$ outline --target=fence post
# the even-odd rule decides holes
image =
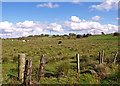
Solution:
[[[104,55],[104,50],[102,50],[102,52],[101,63],[103,63]]]
[[[101,52],[99,50],[99,64],[101,64]]]
[[[116,59],[118,52],[116,52],[114,58],[113,63],[116,63]]]
[[[45,55],[42,55],[40,60],[40,64],[39,73],[39,78],[44,77],[45,65],[45,57],[46,59]]]
[[[25,54],[19,54],[18,57],[18,78],[22,83],[24,79],[24,75],[25,65]]]
[[[79,54],[76,54],[77,62],[77,73],[81,72],[80,71],[79,59]]]
[[[24,84],[29,85],[31,84],[31,79],[32,67],[32,60],[26,60],[25,70],[24,77]]]

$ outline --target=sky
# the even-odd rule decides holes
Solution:
[[[101,34],[101,32],[103,32],[107,34],[110,33],[117,32],[118,30],[118,20],[120,19],[118,16],[118,0],[107,0],[104,2],[80,2],[76,0],[72,2],[3,2],[2,5],[2,20],[0,23],[0,37],[6,38],[7,37],[19,37],[33,35],[48,34],[51,32],[51,35],[56,34],[67,34],[71,33],[82,34],[86,33],[97,34]]]

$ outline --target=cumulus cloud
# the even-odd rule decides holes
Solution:
[[[14,24],[6,21],[4,22],[0,22],[0,32],[1,30],[2,34],[0,34],[0,36],[4,36],[7,35],[7,36],[11,34],[13,36],[27,36],[32,34],[33,35],[41,34],[44,30],[50,30],[58,32],[63,32],[62,26],[58,24],[54,23],[49,24],[45,23],[43,23],[35,21],[27,21],[21,22]]]
[[[95,34],[101,34],[101,32],[103,32],[107,34],[107,33],[111,33],[118,32],[118,27],[117,25],[109,24],[105,24],[103,25],[98,22],[90,21],[88,21],[84,19],[80,19],[79,17],[75,16],[71,16],[71,18],[70,19],[65,21],[65,22],[62,23],[64,24],[50,23],[42,23],[38,21],[29,21],[19,22],[15,24],[5,21],[4,22],[0,22],[0,32],[1,30],[0,36],[3,37],[7,35],[7,36],[12,37],[18,37],[32,35],[38,35],[42,33],[44,33],[44,31],[53,31],[61,33],[64,33],[64,31],[82,31],[84,33],[89,33],[94,34],[95,31]]]
[[[63,32],[65,30],[62,29],[62,25],[59,25],[55,23],[50,23],[52,24],[49,24],[46,28],[51,31]]]
[[[54,4],[54,5],[50,2],[42,4],[35,5],[37,6],[35,7],[43,7],[56,8],[60,6],[58,4]]]
[[[91,20],[95,20],[98,21],[102,19],[104,19],[99,16],[95,16],[91,18],[93,19]]]
[[[120,0],[107,0],[99,5],[93,5],[89,8],[91,8],[99,10],[107,10],[108,11],[114,8],[117,8],[118,7],[118,3]]]
[[[80,21],[79,17],[73,16],[71,16],[70,21],[76,22],[80,22],[81,20]]]
[[[98,22],[88,21],[83,21],[83,20],[79,22],[73,21],[65,21],[65,25],[64,23],[66,29],[67,28],[69,29],[67,30],[76,31],[84,31],[86,33],[92,33],[92,35],[95,31],[96,34],[100,34],[102,32],[108,33],[112,33],[118,31],[118,27],[116,25],[108,24],[102,25]]]

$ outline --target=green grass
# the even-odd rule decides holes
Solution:
[[[2,53],[3,55],[2,59],[3,59],[7,62],[3,62],[2,66],[3,80],[3,84],[13,84],[11,83],[17,84],[21,82],[11,78],[10,75],[13,75],[17,77],[18,72],[17,70],[18,64],[17,60],[18,56],[18,54],[23,53],[27,54],[26,55],[26,59],[31,59],[33,64],[33,71],[34,73],[38,73],[39,66],[40,62],[40,59],[41,55],[45,54],[47,58],[46,57],[45,72],[46,76],[43,78],[39,80],[34,76],[36,75],[32,75],[32,80],[35,81],[39,82],[42,84],[98,84],[102,83],[106,84],[110,82],[113,83],[118,83],[118,82],[112,79],[109,75],[105,75],[106,78],[102,77],[104,76],[98,76],[100,75],[99,72],[95,71],[97,72],[96,75],[92,75],[88,73],[86,73],[80,74],[82,73],[77,74],[76,70],[77,72],[76,66],[77,66],[75,57],[78,52],[80,55],[80,66],[81,72],[83,72],[87,70],[95,70],[94,66],[97,65],[98,65],[99,61],[98,62],[99,56],[99,51],[104,50],[105,54],[104,60],[104,64],[106,64],[107,59],[109,59],[111,63],[113,59],[116,51],[118,50],[118,37],[110,35],[106,35],[100,36],[92,36],[85,38],[74,39],[74,38],[69,39],[67,38],[63,39],[59,37],[60,38],[44,37],[40,37],[32,38],[34,37],[25,38],[31,40],[28,42],[23,42],[20,40],[14,39],[14,41],[8,40],[3,40],[2,43]],[[113,77],[115,73],[114,71],[117,69],[112,68],[111,71],[111,76],[113,73]],[[62,40],[62,45],[59,45],[57,44],[59,40]],[[70,69],[66,64],[65,66],[65,62],[68,62],[70,66]],[[59,74],[58,71],[65,72],[66,72],[65,74]],[[70,71],[66,71],[67,68]],[[110,66],[107,67],[110,68]]]

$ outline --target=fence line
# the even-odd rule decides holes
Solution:
[[[19,81],[23,82],[24,80],[24,76],[25,64],[25,54],[19,54],[18,57],[18,77]]]
[[[25,54],[19,54],[18,57],[18,77],[19,81],[20,81],[24,84],[30,85],[31,84],[41,84],[39,82],[35,82],[31,81],[32,69],[32,60],[26,60],[26,65],[25,62]],[[40,59],[39,72],[38,77],[39,75],[39,79],[43,77],[44,77],[45,67],[45,59],[46,59],[45,55],[42,55]],[[80,73],[80,61],[79,54],[76,54],[77,64],[77,73]],[[104,56],[104,50],[102,50],[102,55],[100,51],[99,52],[99,64],[101,64],[105,61],[103,60]],[[113,63],[116,63],[116,59],[117,59],[118,52],[116,52],[113,60]]]
[[[30,60],[26,60],[25,70],[24,75],[24,84],[26,84],[30,85],[31,83],[31,79],[32,67],[32,61]]]

